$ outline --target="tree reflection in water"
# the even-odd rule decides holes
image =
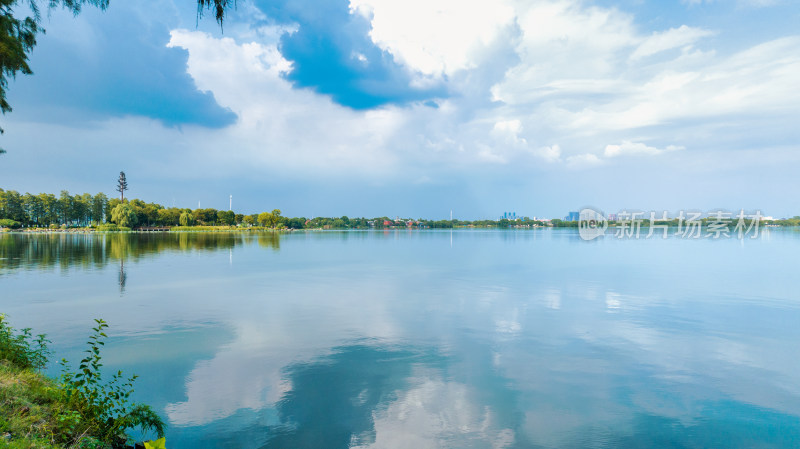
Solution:
[[[120,258],[120,267],[118,280],[120,292],[120,295],[124,293],[127,280],[127,274],[125,273],[124,264],[124,260]]]
[[[85,269],[101,269],[110,264],[119,262],[118,282],[121,293],[124,293],[127,280],[125,261],[137,262],[142,259],[167,251],[174,252],[202,252],[231,251],[235,248],[256,239],[259,246],[277,251],[280,249],[280,233],[273,232],[255,233],[229,232],[175,232],[173,233],[110,233],[106,234],[50,233],[39,234],[27,233],[8,233],[0,234],[0,277],[4,271],[20,269],[35,270],[68,269],[72,268]]]

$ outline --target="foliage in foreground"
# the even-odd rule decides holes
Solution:
[[[102,367],[100,349],[104,345],[106,322],[98,320],[89,339],[85,357],[81,361],[76,372],[71,372],[65,362],[62,377],[57,381],[46,377],[38,372],[47,363],[47,340],[43,334],[33,338],[28,328],[18,332],[8,325],[4,316],[0,314],[0,447],[21,448],[83,448],[112,449],[125,447],[130,441],[127,431],[138,428],[145,432],[153,432],[161,439],[164,435],[164,422],[149,406],[130,402],[135,376],[126,379],[121,372],[115,373],[109,381],[104,381],[101,374]]]
[[[39,370],[45,367],[49,353],[47,345],[48,341],[45,335],[41,334],[33,338],[30,327],[23,329],[18,333],[6,323],[4,315],[0,314],[0,360],[4,360],[17,367],[23,369],[30,369]]]

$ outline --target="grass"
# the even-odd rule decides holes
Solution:
[[[136,375],[126,379],[119,371],[106,381],[102,378],[100,349],[104,344],[106,323],[100,319],[89,338],[87,355],[82,359],[76,372],[71,372],[64,360],[64,372],[59,379],[48,378],[39,371],[47,364],[47,340],[43,334],[33,338],[29,329],[17,331],[8,325],[4,315],[0,315],[0,448],[76,449],[80,448],[111,449],[130,447],[131,441],[126,430],[138,428],[145,432],[152,432],[163,438],[165,425],[159,416],[146,405],[128,402]]]
[[[72,446],[59,444],[56,434],[60,432],[59,418],[65,410],[57,383],[31,369],[21,369],[4,359],[0,364],[0,439],[0,447],[17,448],[63,448]]]

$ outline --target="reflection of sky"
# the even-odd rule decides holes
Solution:
[[[570,232],[475,232],[448,233],[298,233],[281,236],[280,246],[249,239],[201,252],[192,247],[150,252],[126,266],[128,285],[120,297],[116,265],[90,265],[78,270],[54,271],[6,270],[2,273],[3,309],[16,322],[51,334],[60,354],[75,354],[94,315],[113,324],[107,366],[140,374],[138,398],[153,403],[169,418],[171,447],[550,447],[690,447],[749,446],[790,447],[800,436],[800,364],[794,355],[798,336],[797,281],[790,262],[799,241],[793,233],[773,233],[770,240],[709,242],[671,240],[579,242]]]

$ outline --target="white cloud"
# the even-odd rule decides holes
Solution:
[[[526,123],[538,123],[541,137],[561,141],[566,152],[596,144],[597,140],[624,140],[627,132],[648,126],[650,137],[678,146],[683,145],[674,129],[698,128],[716,123],[730,123],[732,116],[745,127],[750,121],[746,118],[773,114],[790,129],[791,115],[788,111],[800,101],[800,90],[790,87],[800,75],[800,46],[797,36],[789,36],[753,46],[730,55],[718,55],[714,49],[696,50],[694,44],[713,33],[700,27],[681,26],[667,30],[642,33],[632,17],[618,10],[584,6],[581,2],[564,0],[521,3],[517,5],[518,22],[522,35],[516,47],[519,63],[507,70],[503,79],[491,87],[492,99]],[[710,139],[710,131],[703,136]]]
[[[187,70],[200,90],[212,92],[218,103],[238,114],[237,123],[219,130],[189,126],[152,130],[159,125],[140,119],[119,119],[102,126],[123,128],[130,135],[156,136],[174,160],[191,160],[194,175],[252,173],[280,173],[299,177],[326,176],[363,180],[442,180],[442,173],[466,175],[535,169],[554,170],[595,167],[606,171],[616,156],[661,153],[692,144],[691,148],[722,147],[738,134],[758,142],[773,141],[786,153],[797,146],[789,131],[794,127],[800,92],[796,87],[800,74],[800,36],[788,36],[763,43],[752,38],[737,51],[704,48],[725,39],[726,29],[715,31],[716,40],[702,41],[712,33],[701,26],[680,26],[659,30],[646,29],[636,17],[619,8],[605,8],[577,0],[504,1],[500,3],[416,0],[410,4],[378,0],[351,0],[351,12],[369,18],[373,40],[417,76],[417,82],[442,82],[451,96],[436,100],[437,108],[414,104],[359,111],[344,107],[310,89],[297,88],[284,76],[296,68],[281,53],[278,43],[283,36],[298,31],[298,25],[284,26],[232,27],[236,39],[215,37],[198,31],[174,30],[169,45],[189,51]],[[111,131],[106,130],[82,133],[86,140],[98,141]],[[348,55],[357,63],[371,64],[364,54],[354,51]],[[734,151],[755,150],[741,138]]]
[[[630,58],[634,60],[653,55],[671,49],[687,46],[692,44],[701,38],[714,34],[710,31],[683,25],[678,28],[673,28],[663,32],[656,32],[642,42],[631,55]]]
[[[491,133],[497,140],[514,147],[526,147],[527,143],[526,139],[520,136],[522,129],[521,121],[517,119],[505,120],[496,122],[491,132]]]
[[[240,121],[221,132],[196,131],[185,136],[213,160],[215,169],[240,166],[309,174],[354,173],[369,177],[401,176],[410,179],[435,179],[437,169],[465,171],[548,163],[547,167],[596,168],[607,165],[606,159],[622,155],[657,154],[683,147],[685,141],[672,131],[676,122],[692,120],[691,127],[740,113],[744,117],[772,111],[784,115],[800,100],[794,85],[800,71],[800,38],[789,37],[758,45],[726,57],[689,48],[710,31],[684,26],[645,35],[639,32],[631,15],[567,0],[504,4],[502,15],[489,15],[480,27],[471,21],[482,15],[479,6],[467,5],[463,26],[455,30],[458,40],[439,39],[425,34],[451,30],[434,27],[434,18],[413,38],[416,28],[395,30],[381,21],[391,22],[394,6],[383,2],[352,1],[352,12],[372,17],[374,39],[413,69],[435,78],[492,62],[482,61],[474,50],[495,38],[502,27],[519,26],[519,39],[506,42],[519,58],[502,76],[501,82],[476,77],[467,84],[451,83],[451,88],[465,88],[462,94],[438,101],[438,109],[415,104],[404,108],[389,106],[369,111],[353,111],[309,90],[295,89],[282,75],[294,69],[280,53],[277,43],[282,34],[297,31],[292,27],[261,30],[259,42],[237,42],[229,38],[218,39],[199,32],[175,30],[170,45],[189,49],[189,71],[200,89],[212,91],[220,104],[233,109]],[[630,137],[632,131],[648,126],[647,140],[664,142],[663,147],[655,148]],[[596,147],[597,141],[616,142],[599,154],[581,153],[578,149]],[[445,15],[455,4],[442,1],[426,5]],[[495,100],[490,103],[480,99],[481,91]],[[218,156],[217,147],[236,149]],[[351,56],[368,65],[359,52]],[[664,51],[680,47],[679,55]],[[641,70],[631,70],[647,61]]]
[[[686,149],[684,147],[671,145],[663,149],[660,149],[638,142],[625,141],[620,144],[606,145],[604,152],[604,156],[608,158],[629,155],[657,155],[669,152]]]
[[[566,163],[569,168],[576,169],[587,168],[596,166],[604,164],[604,161],[596,155],[591,153],[586,153],[582,154],[574,155],[566,158]]]
[[[662,125],[681,120],[700,119],[713,120],[738,115],[757,117],[761,114],[774,113],[785,114],[800,101],[800,91],[792,87],[800,75],[800,37],[786,37],[755,46],[723,59],[718,58],[695,63],[683,70],[665,69],[640,83],[630,79],[628,89],[615,95],[608,101],[584,107],[580,110],[565,111],[564,118],[571,121],[571,126],[575,128],[590,126],[600,129],[633,129],[641,127]]]
[[[772,113],[782,120],[800,100],[800,93],[794,88],[800,73],[800,38],[792,36],[763,43],[726,56],[693,48],[697,42],[713,33],[703,28],[686,26],[643,32],[633,16],[618,9],[590,6],[578,0],[508,1],[497,4],[435,0],[400,4],[386,0],[350,0],[350,11],[370,20],[372,40],[417,75],[417,82],[444,81],[455,95],[437,101],[438,109],[416,104],[355,112],[309,90],[295,88],[282,76],[294,69],[278,50],[278,40],[298,27],[260,27],[252,42],[213,37],[196,31],[174,30],[170,44],[189,50],[189,71],[200,89],[212,92],[219,103],[237,113],[239,122],[223,131],[183,131],[189,144],[210,157],[216,169],[240,166],[306,174],[345,173],[371,177],[404,177],[408,179],[436,179],[439,170],[468,172],[496,167],[545,166],[549,169],[603,167],[616,156],[657,154],[682,148],[690,139],[674,130],[717,122],[738,114],[746,124],[747,117]],[[506,51],[516,56],[510,66],[486,77],[495,53]],[[596,148],[597,142],[614,142],[601,153],[585,153],[581,149]],[[661,148],[647,145],[637,135],[645,134],[647,142],[663,142]],[[356,51],[350,57],[365,64],[370,62]],[[229,148],[221,158],[217,148]]]
[[[625,52],[636,46],[640,39],[635,30],[632,17],[616,10],[595,7],[585,8],[577,1],[561,0],[518,4],[517,21],[522,35],[515,49],[520,59],[519,63],[508,70],[504,80],[492,87],[493,99],[507,104],[522,105],[537,101],[543,95],[560,90],[557,84],[578,85],[585,91],[586,86],[603,89],[610,75],[616,76]],[[596,84],[601,79],[601,85]]]
[[[530,146],[522,120],[502,116],[492,108],[480,111],[476,117],[465,117],[464,99],[439,100],[437,109],[418,104],[405,108],[389,106],[374,110],[353,111],[309,90],[295,89],[282,75],[293,70],[291,63],[281,56],[277,48],[277,34],[273,42],[238,43],[230,38],[217,39],[198,31],[175,30],[169,45],[187,49],[189,53],[188,70],[201,90],[212,91],[220,104],[233,110],[238,116],[238,123],[221,131],[199,130],[184,134],[192,147],[207,154],[217,171],[244,165],[252,168],[320,174],[336,170],[339,174],[354,173],[370,177],[404,177],[411,180],[431,177],[428,167],[481,167],[488,162],[492,165],[505,165],[512,161],[560,161],[560,146]],[[234,149],[220,154],[217,148]]]
[[[351,11],[362,15],[371,22],[370,36],[376,45],[392,54],[396,61],[427,77],[438,78],[444,75],[451,75],[460,70],[475,68],[476,62],[473,58],[475,52],[491,44],[498,35],[501,29],[513,23],[515,10],[504,1],[484,2],[467,2],[456,0],[411,0],[400,2],[389,0],[350,0]]]
[[[561,149],[559,145],[555,144],[554,145],[542,147],[537,149],[534,154],[542,158],[546,161],[551,162],[558,162],[561,158]]]
[[[734,0],[736,1],[727,0],[727,2],[735,3],[739,6],[747,7],[758,8],[773,6],[780,4],[783,0]],[[697,5],[715,3],[726,0],[682,0],[682,3],[690,5]]]
[[[501,133],[506,134],[510,134],[516,136],[521,132],[522,128],[521,121],[517,119],[512,120],[500,121],[494,124],[493,132]]]
[[[291,64],[282,57],[275,42],[265,44],[253,42],[240,44],[229,38],[218,39],[197,31],[176,30],[172,32],[171,46],[186,48],[189,52],[188,72],[194,77],[199,89],[212,91],[220,104],[233,110],[239,118],[236,124],[219,132],[200,131],[188,138],[197,138],[197,148],[216,152],[220,148],[236,148],[224,154],[229,163],[300,169],[307,172],[326,171],[335,168],[348,171],[384,173],[394,161],[394,155],[389,152],[387,142],[406,120],[401,110],[392,108],[366,111],[354,111],[336,104],[328,98],[306,90],[297,90],[280,75],[292,69]]]

